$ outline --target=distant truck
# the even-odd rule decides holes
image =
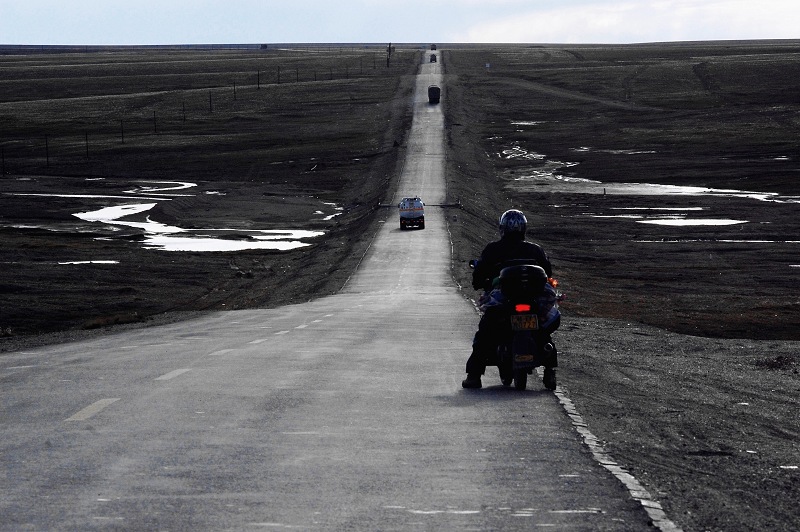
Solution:
[[[428,86],[428,95],[429,103],[434,104],[438,104],[440,101],[441,91],[440,87],[434,85]]]
[[[434,51],[437,50],[437,45],[435,44],[431,44],[430,46],[430,50]]]
[[[437,58],[436,54],[430,54],[430,62],[433,63],[437,62]]]
[[[420,197],[404,197],[399,204],[400,228],[402,230],[412,227],[418,227],[421,229],[425,229],[424,210],[424,204]]]

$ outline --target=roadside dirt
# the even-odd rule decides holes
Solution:
[[[410,96],[420,55],[417,50],[395,52],[391,69],[363,68],[372,64],[372,51],[331,49],[323,52],[119,52],[114,61],[100,61],[97,53],[1,57],[0,65],[8,75],[2,84],[7,101],[0,106],[0,118],[11,126],[1,134],[5,174],[0,181],[0,263],[0,351],[105,333],[108,327],[138,327],[179,319],[203,311],[275,306],[336,292],[354,270],[376,228],[374,216],[394,186],[411,117]],[[233,242],[254,242],[253,231],[302,230],[323,231],[325,236],[302,241],[312,245],[292,251],[174,252],[145,246],[146,230],[78,220],[74,214],[117,205],[156,203],[151,210],[124,219],[143,223],[148,220]],[[193,183],[189,189],[147,195],[144,189],[166,187],[175,182]],[[55,74],[68,76],[69,96],[46,83]],[[217,85],[223,75],[225,80],[240,78],[236,93]],[[275,72],[286,71],[291,64],[292,80],[275,81]],[[255,70],[261,70],[261,86],[255,86]],[[156,132],[151,117],[160,117]],[[92,134],[74,134],[90,127]]]
[[[605,47],[582,49],[576,54],[551,48],[456,50],[445,51],[449,195],[464,208],[449,218],[454,244],[453,274],[467,298],[474,298],[466,262],[497,236],[495,220],[507,208],[521,208],[529,217],[529,237],[546,247],[567,298],[562,307],[564,321],[557,335],[560,357],[559,381],[608,452],[661,502],[670,518],[685,530],[795,530],[800,528],[800,481],[799,326],[797,224],[797,129],[800,124],[800,102],[782,102],[798,48],[762,51],[752,46],[743,48]],[[781,202],[738,197],[627,193],[589,194],[562,185],[571,179],[598,181],[611,192],[617,183],[648,183],[779,193]],[[739,220],[741,224],[684,226],[641,223],[670,218]],[[775,86],[746,85],[766,64],[773,66]],[[695,74],[699,63],[714,81],[712,94]],[[497,378],[490,368],[485,379]]]

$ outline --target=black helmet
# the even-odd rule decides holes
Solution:
[[[526,218],[522,212],[515,209],[511,209],[502,214],[499,221],[499,230],[502,237],[509,235],[516,234],[524,238],[527,226],[527,222]]]

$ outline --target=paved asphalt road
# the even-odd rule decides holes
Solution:
[[[338,295],[277,309],[226,312],[191,321],[6,355],[0,361],[0,464],[0,530],[101,529],[150,530],[500,530],[525,530],[545,526],[573,530],[648,530],[649,517],[620,482],[594,459],[554,394],[532,379],[526,392],[501,388],[495,367],[488,370],[483,390],[462,390],[460,384],[478,316],[470,303],[460,296],[449,275],[450,247],[442,208],[427,207],[425,230],[400,231],[396,209],[386,209],[386,220],[357,271]],[[421,64],[415,99],[415,116],[397,201],[406,194],[419,194],[429,205],[444,201],[443,119],[439,106],[427,104],[427,85],[442,82],[439,63]]]

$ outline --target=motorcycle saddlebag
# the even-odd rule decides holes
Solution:
[[[547,280],[547,275],[544,269],[537,265],[517,265],[504,268],[500,271],[499,282],[501,293],[512,301],[516,301],[527,298],[534,298],[540,295],[544,290]]]

